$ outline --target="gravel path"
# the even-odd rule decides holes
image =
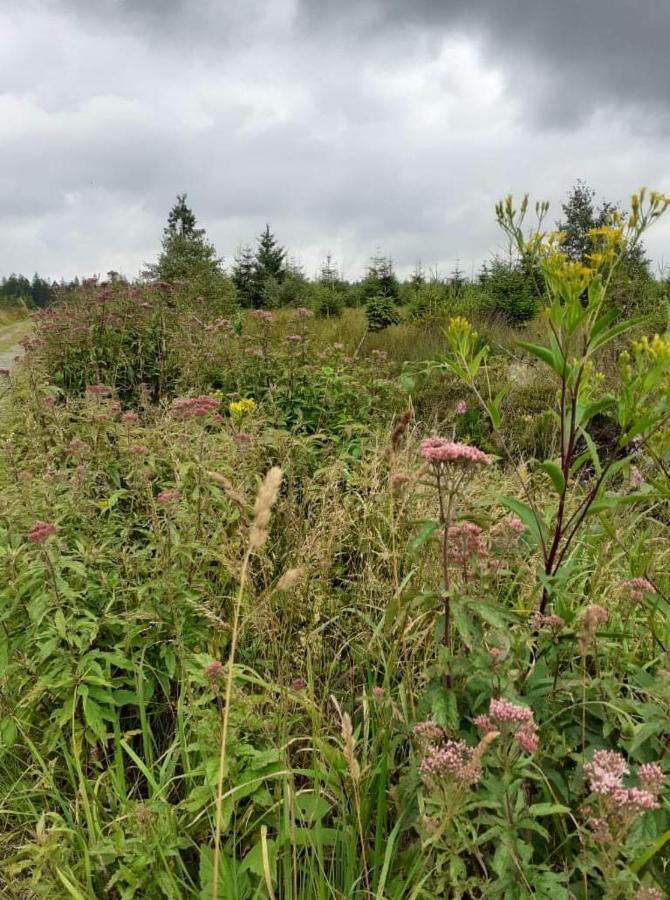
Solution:
[[[20,344],[4,350],[0,350],[0,369],[11,369],[15,365],[16,359],[22,355],[23,349]]]

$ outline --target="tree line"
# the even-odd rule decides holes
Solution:
[[[230,306],[271,309],[292,306],[309,306],[319,315],[337,315],[344,306],[366,306],[371,327],[384,327],[398,320],[398,306],[407,305],[415,316],[422,317],[443,306],[445,299],[461,299],[473,289],[486,292],[494,308],[510,321],[520,323],[536,314],[538,292],[536,279],[512,253],[497,256],[482,266],[474,279],[466,279],[458,266],[446,277],[417,263],[411,276],[400,283],[390,257],[378,251],[371,258],[363,277],[354,283],[346,280],[330,254],[325,258],[316,277],[309,279],[266,224],[253,247],[248,243],[239,247],[228,271],[188,203],[186,194],[179,194],[169,213],[157,261],[144,267],[142,279],[182,283],[194,298],[227,300]],[[555,226],[565,234],[563,249],[570,259],[586,262],[591,248],[589,231],[606,223],[617,208],[608,201],[597,204],[594,190],[579,180],[562,205],[562,218]],[[0,283],[0,303],[22,303],[35,309],[49,305],[59,293],[78,288],[80,281],[51,283],[35,274],[32,279],[13,274]],[[614,296],[627,307],[640,305],[655,283],[643,246],[631,248],[620,270]],[[108,272],[107,281],[122,280],[117,272]]]

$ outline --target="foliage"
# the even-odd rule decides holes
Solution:
[[[452,317],[445,334],[416,320],[369,334],[362,309],[320,319],[307,308],[247,311],[227,319],[181,286],[88,285],[38,320],[25,362],[5,382],[0,460],[0,894],[10,900],[28,897],[179,898],[425,900],[439,898],[653,898],[667,887],[670,864],[667,722],[670,711],[670,550],[667,529],[670,488],[670,344],[667,335],[624,337],[636,324],[604,310],[626,237],[635,240],[663,212],[664,197],[636,197],[630,217],[594,234],[590,264],[571,262],[553,236],[521,229],[527,204],[502,203],[498,218],[524,258],[542,272],[544,313],[524,333],[499,325]],[[527,415],[554,423],[555,450],[536,460],[517,456],[519,422]],[[627,340],[617,366],[599,370],[608,346]],[[434,358],[400,368],[430,348]]]

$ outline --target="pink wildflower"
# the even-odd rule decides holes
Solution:
[[[204,672],[207,677],[213,685],[214,685],[223,680],[225,669],[224,665],[219,660],[215,660],[205,667]]]
[[[112,388],[106,385],[102,384],[95,384],[86,386],[86,393],[92,396],[96,396],[100,397],[105,396],[112,394]]]
[[[462,400],[456,404],[455,411],[458,415],[464,415],[467,410],[467,404]]]
[[[491,699],[488,717],[484,715],[477,717],[474,721],[479,730],[486,734],[498,730],[509,733],[524,751],[532,753],[539,749],[539,738],[537,734],[533,711],[529,708],[514,704],[507,699]]]
[[[415,724],[412,730],[413,736],[420,742],[430,744],[441,743],[445,737],[443,729],[435,723],[431,721],[426,721]]]
[[[263,322],[271,322],[273,318],[272,312],[266,310],[256,309],[251,311],[250,315],[251,317]]]
[[[650,791],[655,794],[660,794],[665,785],[666,778],[659,765],[655,763],[644,763],[638,769],[638,778],[643,788]]]
[[[245,432],[237,432],[233,438],[234,442],[239,446],[249,443],[252,440],[251,435]]]
[[[510,515],[503,521],[507,528],[517,536],[521,534],[525,531],[525,526],[521,519],[514,515]]]
[[[458,442],[454,442],[442,437],[432,437],[422,441],[420,451],[423,458],[428,462],[434,465],[448,464],[449,463],[479,465],[491,465],[491,458],[482,451],[470,445]]]
[[[131,455],[136,455],[140,456],[145,455],[149,453],[149,449],[144,445],[137,443],[133,443],[129,448]]]
[[[474,749],[468,746],[464,741],[447,740],[441,746],[429,745],[426,750],[419,767],[419,771],[423,779],[445,778],[450,776],[463,783],[476,783],[481,777],[481,768],[477,765],[472,766]]]
[[[370,354],[371,357],[379,361],[386,361],[388,357],[388,352],[381,350],[373,349]]]
[[[31,528],[27,535],[28,540],[32,543],[39,544],[43,543],[46,539],[56,531],[56,524],[42,521],[36,521]]]
[[[291,334],[286,337],[286,341],[292,343],[300,343],[303,341],[303,337],[301,335],[297,334]]]
[[[656,590],[652,584],[644,577],[639,577],[623,581],[621,587],[630,593],[632,600],[642,600],[645,594],[650,595],[656,594]]]
[[[174,489],[162,491],[157,495],[157,502],[163,506],[167,506],[181,499],[181,491]]]
[[[205,395],[201,395],[196,397],[190,397],[174,398],[171,409],[174,418],[183,420],[198,417],[204,417],[215,411],[219,406],[219,400],[215,397]]]
[[[378,686],[374,686],[372,690],[372,694],[375,701],[380,702],[384,697],[384,691],[382,687]]]
[[[137,413],[133,411],[127,411],[123,413],[121,418],[122,422],[127,425],[138,424],[140,419]]]
[[[306,680],[300,676],[293,679],[291,683],[292,689],[297,692],[302,691],[306,688],[307,684]]]

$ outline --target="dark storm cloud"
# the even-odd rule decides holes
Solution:
[[[418,257],[447,271],[458,257],[467,271],[498,244],[491,209],[501,193],[528,190],[556,201],[579,176],[591,181],[603,194],[618,202],[642,180],[667,191],[670,176],[663,117],[667,112],[665,60],[670,6],[660,2],[471,2],[263,0],[0,0],[0,272],[37,269],[55,275],[117,268],[132,274],[156,253],[165,216],[177,191],[185,191],[220,252],[230,259],[238,242],[252,240],[267,220],[312,273],[325,252],[331,249],[354,277],[377,246],[392,254],[400,269],[409,269]],[[661,228],[652,251],[662,256]]]
[[[379,41],[387,32],[410,28],[436,41],[456,30],[481,42],[491,61],[506,68],[511,78],[510,88],[528,101],[535,116],[544,122],[569,123],[605,103],[622,104],[633,103],[651,107],[650,114],[659,113],[661,127],[668,127],[670,69],[668,52],[670,37],[670,4],[665,0],[487,0],[348,0],[335,4],[321,0],[300,0],[300,20],[307,29],[321,32],[334,28],[343,36],[351,30],[349,25],[356,22],[359,39]]]

